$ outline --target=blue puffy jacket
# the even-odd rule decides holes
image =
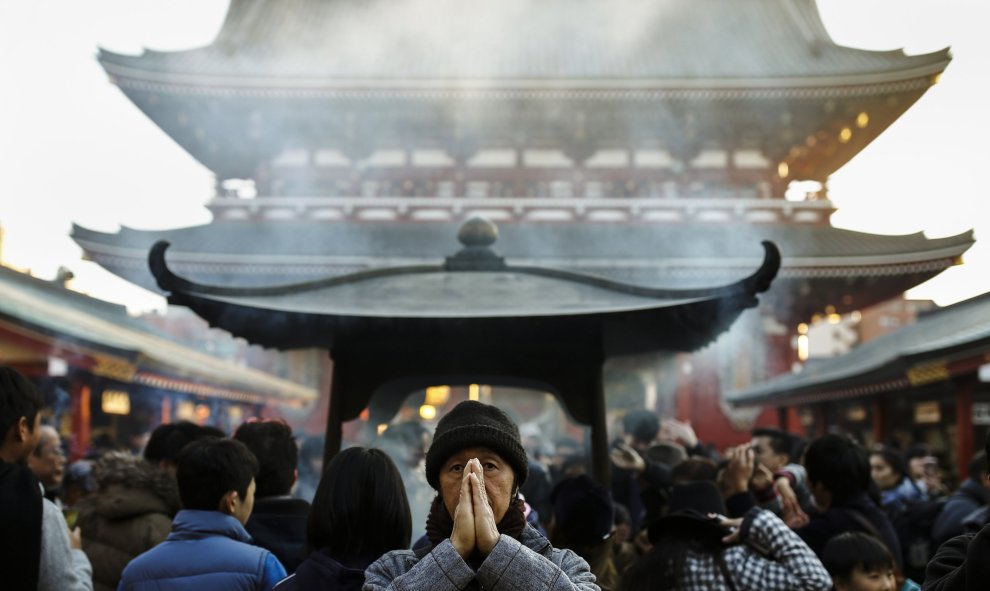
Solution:
[[[239,521],[233,517],[217,511],[183,510],[176,515],[172,525],[172,532],[165,541],[131,561],[124,570],[118,591],[170,590],[195,591],[199,590],[220,591],[236,590],[267,591],[286,575],[285,569],[269,551],[249,544],[250,536]]]

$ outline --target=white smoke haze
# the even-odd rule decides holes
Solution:
[[[602,3],[594,0],[549,0],[535,3],[528,0],[505,0],[496,2],[473,0],[416,0],[401,2],[344,0],[320,5],[304,2],[279,2],[279,10],[285,13],[310,11],[317,26],[301,28],[299,37],[292,39],[293,47],[266,48],[301,59],[305,56],[344,76],[368,79],[385,68],[391,71],[409,71],[413,77],[425,70],[439,72],[442,78],[468,80],[484,83],[489,76],[508,71],[545,71],[546,61],[565,59],[570,62],[595,64],[605,56],[618,55],[633,63],[637,58],[635,48],[647,37],[659,12],[657,3],[644,0],[626,0],[618,10],[601,10]],[[271,12],[257,2],[248,13],[249,31],[277,27],[279,23],[260,22]],[[590,28],[587,22],[590,13],[598,21]],[[536,61],[519,60],[523,56],[536,56]],[[420,58],[429,58],[432,63],[417,63]],[[537,33],[521,38],[520,31]],[[314,68],[311,60],[305,67]],[[615,63],[603,67],[626,65]]]
[[[13,91],[5,95],[0,112],[0,158],[5,164],[5,188],[0,194],[0,222],[7,229],[4,256],[9,263],[52,277],[59,265],[68,264],[76,273],[75,287],[140,308],[161,307],[161,299],[137,292],[92,264],[79,261],[79,249],[66,235],[71,221],[110,232],[119,224],[142,228],[182,227],[208,221],[203,204],[211,198],[209,174],[132,105],[107,79],[92,57],[97,46],[135,55],[144,47],[167,51],[204,46],[214,40],[228,5],[222,0],[93,0],[85,3],[52,0],[44,2],[7,2],[0,4],[0,46],[9,58],[0,62],[0,73]],[[954,45],[954,60],[940,83],[835,178],[830,196],[843,208],[835,218],[858,230],[901,233],[931,229],[941,236],[981,225],[986,216],[970,215],[984,182],[979,162],[986,159],[978,130],[987,128],[987,112],[977,103],[986,93],[987,42],[982,30],[990,5],[972,0],[957,0],[933,6],[921,2],[875,0],[853,3],[821,1],[822,14],[830,33],[839,43],[881,50],[904,46],[914,53]],[[501,50],[519,27],[556,31],[557,40],[547,36],[529,41],[551,48],[562,39],[568,50],[588,60],[589,48],[604,40],[635,60],[637,48],[654,41],[649,34],[667,4],[633,0],[611,10],[598,11],[599,24],[580,40],[574,32],[584,20],[590,1],[532,3],[542,10],[528,10],[525,1],[483,2],[420,1],[395,7],[388,3],[343,1],[325,4],[339,10],[363,9],[368,17],[363,26],[335,30],[350,48],[342,59],[352,60],[357,71],[397,57],[369,39],[383,39],[381,33],[444,53],[453,71],[489,71],[501,65]],[[952,269],[916,295],[937,294],[943,304],[984,291],[988,251],[979,243],[966,256],[967,265]],[[464,43],[492,51],[457,52]],[[449,24],[466,20],[476,24],[457,29]],[[334,56],[310,55],[308,59],[326,62]],[[738,241],[745,246],[756,236],[743,236]],[[480,18],[460,18],[467,11]],[[677,119],[677,113],[656,116]]]
[[[0,162],[4,162],[4,182],[0,192],[0,221],[6,232],[4,260],[50,278],[62,264],[76,272],[75,288],[142,310],[164,308],[164,300],[134,287],[80,257],[80,250],[67,236],[71,222],[112,233],[120,225],[146,229],[179,228],[209,222],[212,174],[165,135],[111,83],[93,57],[97,48],[137,55],[144,49],[178,51],[210,45],[220,29],[228,3],[224,0],[36,0],[0,2],[0,73],[6,89],[0,100]],[[326,28],[309,27],[253,53],[230,55],[236,73],[278,62],[285,68],[273,74],[286,78],[324,68],[358,89],[371,87],[383,71],[397,87],[435,86],[446,89],[498,88],[511,73],[514,85],[525,88],[566,83],[581,88],[583,72],[599,84],[646,69],[646,61],[688,40],[710,39],[726,6],[739,0],[330,0],[317,4],[295,0],[233,0],[254,7],[259,20],[242,29],[248,34],[276,28],[296,10],[309,9],[312,22],[329,23]],[[979,238],[990,219],[985,208],[988,112],[983,105],[988,89],[990,3],[980,0],[946,0],[937,4],[915,0],[821,0],[824,22],[837,43],[883,50],[906,46],[914,54],[953,45],[954,60],[938,85],[830,181],[830,196],[841,208],[835,222],[866,232],[954,234],[976,226]],[[559,148],[558,136],[583,124],[600,149],[665,148],[652,131],[661,125],[680,130],[671,141],[693,128],[722,125],[726,114],[700,109],[691,114],[671,103],[629,103],[620,116],[600,115],[594,102],[550,100],[508,103],[496,110],[491,101],[449,99],[421,127],[460,123],[462,133],[486,138],[484,148]],[[666,253],[650,242],[637,251],[602,255],[602,245],[575,242],[537,230],[504,235],[495,247],[517,264],[567,265],[580,257],[583,271],[603,274],[637,259],[647,266]],[[623,387],[672,414],[677,380],[690,378],[693,363],[682,357],[662,355],[610,360],[606,370],[613,396],[621,396]],[[753,336],[765,319],[751,309],[710,349],[723,387],[739,387],[765,379]],[[990,247],[980,242],[966,256],[966,262],[911,293],[947,304],[988,290]],[[390,265],[439,259],[457,250],[456,222],[450,222],[436,252],[404,251],[392,259],[381,259],[381,234],[349,232],[356,270],[372,263]],[[760,260],[763,227],[737,225],[716,244],[695,243],[694,256],[713,259],[731,251],[740,259],[735,280],[748,274]],[[724,76],[747,67],[746,54],[725,40],[717,61],[698,68],[721,68]],[[702,3],[712,11],[708,24],[669,22],[673,9],[688,2]],[[357,102],[349,107],[374,113],[367,130],[393,125],[397,111]],[[758,100],[736,104],[730,118],[751,121],[764,105]],[[558,408],[536,422],[550,438],[561,433]],[[412,128],[393,132],[393,144],[377,147],[402,149],[418,133]],[[603,232],[602,244],[617,243],[627,229],[617,223]],[[254,141],[276,144],[286,135],[282,129],[267,129]],[[618,279],[667,287],[658,277],[632,275]],[[281,7],[274,20],[261,20],[264,7]],[[535,261],[528,252],[556,252],[559,256]],[[741,147],[757,147],[762,139],[757,130]],[[748,35],[747,23],[737,22],[732,29]],[[688,286],[712,285],[701,275]],[[490,129],[491,122],[510,122],[503,129]],[[247,43],[242,39],[220,39],[224,43]],[[782,16],[791,0],[780,0]]]

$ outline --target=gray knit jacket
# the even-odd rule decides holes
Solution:
[[[542,535],[527,524],[518,540],[503,534],[495,546],[476,572],[460,557],[448,538],[420,558],[410,549],[388,552],[366,570],[363,591],[461,591],[466,589],[492,591],[600,591],[586,561],[570,550],[554,549]]]

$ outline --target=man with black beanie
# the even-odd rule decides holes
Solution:
[[[400,550],[387,553],[367,569],[364,590],[383,591],[391,586],[412,591],[458,591],[483,588],[510,588],[520,590],[599,591],[587,563],[573,552],[553,548],[547,540],[526,522],[518,492],[528,475],[528,461],[517,427],[501,409],[475,401],[460,403],[439,421],[426,460],[426,479],[438,493],[432,504],[426,527],[430,545],[418,551]]]

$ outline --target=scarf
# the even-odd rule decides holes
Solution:
[[[447,510],[439,494],[437,494],[432,503],[426,523],[426,534],[433,546],[437,546],[444,540],[451,536],[454,524],[453,519]],[[527,524],[524,512],[524,501],[517,497],[510,504],[508,509],[500,522],[496,526],[500,534],[505,534],[518,540]]]

